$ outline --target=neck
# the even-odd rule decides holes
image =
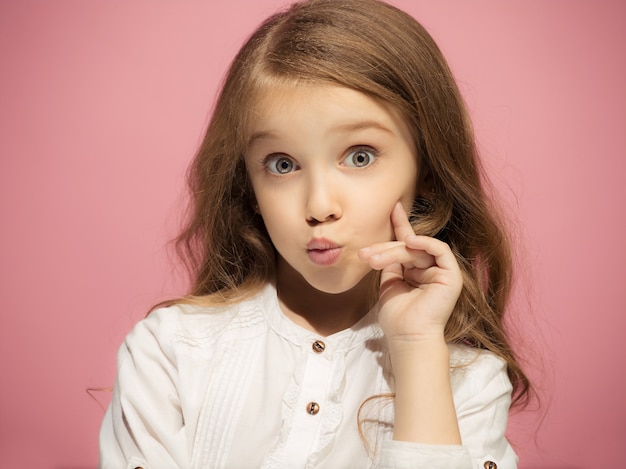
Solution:
[[[324,337],[348,328],[352,326],[368,313],[371,304],[371,286],[377,277],[375,271],[369,274],[350,290],[338,294],[326,293],[314,288],[296,271],[286,262],[282,259],[277,263],[276,282],[279,302],[283,312],[291,321]]]

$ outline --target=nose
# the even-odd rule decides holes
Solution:
[[[340,219],[343,214],[339,196],[339,190],[329,177],[319,176],[310,180],[308,190],[306,205],[306,217],[307,221],[310,225],[314,225],[326,222]]]

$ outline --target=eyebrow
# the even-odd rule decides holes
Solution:
[[[256,131],[258,132],[254,132],[248,140],[248,145],[253,144],[256,140],[269,139],[275,138],[279,137],[276,134],[269,131]]]
[[[394,132],[379,122],[371,120],[364,121],[359,121],[342,124],[332,129],[332,133],[347,133],[370,129],[376,129],[393,135]],[[248,141],[249,146],[257,140],[279,138],[276,133],[269,131],[257,131],[252,134]]]
[[[362,121],[352,122],[345,124],[339,126],[333,129],[333,131],[342,132],[351,132],[370,129],[375,129],[383,131],[388,133],[393,134],[393,131],[379,122],[377,121],[368,120]]]

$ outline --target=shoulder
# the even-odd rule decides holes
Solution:
[[[455,401],[458,406],[469,408],[476,406],[482,406],[488,403],[502,398],[506,399],[510,398],[512,386],[507,373],[507,363],[492,352],[463,345],[450,345],[451,380]]]
[[[226,304],[211,304],[205,305],[177,304],[167,307],[158,308],[152,311],[143,319],[137,322],[124,341],[127,349],[141,349],[148,346],[153,350],[156,345],[165,355],[172,355],[186,349],[195,350],[208,348],[218,342],[242,340],[262,334],[266,328],[263,312],[262,292],[248,299],[238,302]]]

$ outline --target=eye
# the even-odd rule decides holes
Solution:
[[[376,150],[370,147],[358,147],[349,151],[343,162],[346,166],[360,168],[366,167],[372,164],[376,157]]]
[[[297,169],[295,162],[290,158],[286,156],[282,155],[269,156],[265,163],[267,168],[271,173],[278,174],[287,174]]]

